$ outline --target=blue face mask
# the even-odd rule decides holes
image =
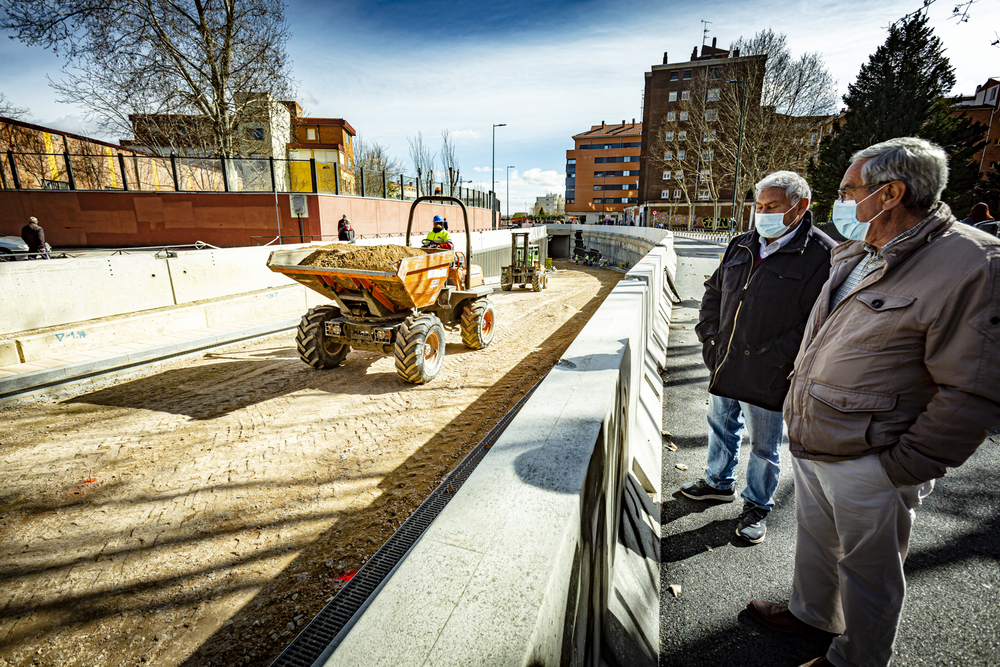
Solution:
[[[782,236],[788,231],[798,218],[792,221],[791,225],[784,225],[784,217],[789,211],[781,213],[768,213],[756,212],[754,219],[755,227],[761,236],[767,239],[775,239]],[[797,201],[789,210],[793,210],[798,203]]]
[[[851,200],[852,201],[834,201],[832,215],[833,221],[839,233],[849,240],[865,241],[872,221],[884,212],[884,209],[867,222],[862,222],[857,219],[856,209],[859,202]],[[861,201],[863,202],[878,193],[885,185],[877,190]]]

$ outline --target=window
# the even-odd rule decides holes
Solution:
[[[811,145],[815,146],[817,142],[817,137],[816,133],[812,133],[810,141]]]
[[[680,120],[683,121],[687,121],[689,118],[689,112],[685,111],[681,111],[680,114]]]
[[[997,91],[998,89],[999,88],[995,87],[991,89],[989,97],[989,101],[993,101],[996,100],[997,96]]]
[[[710,178],[711,174],[709,169],[705,169],[700,171],[699,176],[699,182],[707,182],[711,180]]]
[[[678,160],[682,160],[686,159],[686,151],[683,149],[681,149],[677,151],[677,158]]]
[[[668,93],[668,102],[676,102],[677,100],[677,93],[676,91],[672,91]]]
[[[567,165],[575,165],[576,163],[576,159],[567,159]]]
[[[306,137],[307,141],[316,141],[316,129],[312,128],[307,128],[306,133]]]
[[[671,171],[668,170],[663,172],[662,180],[667,181],[665,180],[670,180],[671,176]]]
[[[713,67],[711,71],[710,75],[712,79],[722,79],[722,67]]]
[[[709,132],[704,133],[702,136],[703,142],[713,142],[716,138],[716,130],[714,129]]]
[[[681,94],[681,100],[684,101],[690,100],[690,91],[688,90],[684,90]]]
[[[674,132],[672,131],[668,131],[666,132],[665,133],[665,141],[673,141],[674,139]]]
[[[720,96],[720,88],[713,88],[708,90],[707,97],[707,101],[718,101]]]
[[[692,74],[692,70],[690,69],[685,69],[683,75],[683,79],[687,80],[691,79]]]
[[[702,160],[707,162],[714,160],[714,150],[702,150]]]
[[[667,114],[666,119],[669,123],[676,120],[676,114],[674,111],[670,111]]]
[[[667,199],[669,196],[669,190],[665,189],[664,188],[661,192],[660,198],[663,199]]]
[[[678,170],[674,172],[674,176],[676,180],[683,180],[683,171]]]
[[[252,140],[262,141],[264,138],[264,131],[263,127],[251,127],[246,130],[248,138]]]
[[[682,190],[680,189],[675,189],[674,192],[674,198],[679,200],[682,196]]]
[[[670,80],[673,81],[677,81],[679,72],[676,70],[670,72]]]
[[[565,203],[569,204],[573,204],[575,203],[575,199],[571,197],[567,197],[566,201]]]
[[[687,135],[687,130],[683,130],[678,132],[678,141],[686,141]]]
[[[673,160],[673,151],[669,150],[668,150],[664,152],[664,160],[668,161]]]
[[[709,109],[705,111],[705,121],[718,121],[718,109]]]
[[[702,190],[698,190],[698,200],[701,201],[707,201],[709,198],[709,191],[706,189]]]

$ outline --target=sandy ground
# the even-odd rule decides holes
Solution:
[[[298,360],[292,334],[165,365],[157,374],[63,401],[0,410],[0,665],[267,665],[344,584],[343,577],[359,568],[508,409],[553,365],[622,275],[568,264],[541,291],[494,292],[498,332],[491,346],[481,351],[466,350],[457,331],[448,333],[447,355],[440,375],[427,386],[404,385],[395,375],[392,357],[354,350],[339,369],[314,371]]]

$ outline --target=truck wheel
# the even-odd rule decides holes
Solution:
[[[541,276],[537,273],[535,273],[532,279],[532,289],[535,293],[541,291],[542,287],[542,280]]]
[[[400,327],[394,345],[395,368],[398,376],[404,381],[416,384],[423,384],[433,379],[438,373],[442,365],[445,352],[445,332],[441,322],[435,315],[425,314],[408,317]]]
[[[486,298],[480,298],[470,303],[464,310],[461,321],[461,332],[464,345],[471,349],[482,349],[489,345],[494,336],[495,316],[492,302]]]
[[[350,351],[350,345],[338,343],[326,337],[324,322],[340,316],[340,310],[336,306],[322,305],[310,309],[303,317],[297,329],[296,341],[300,359],[309,366],[318,369],[334,368],[342,363]]]
[[[504,291],[511,291],[513,285],[510,274],[510,267],[505,267],[501,269],[501,289]]]

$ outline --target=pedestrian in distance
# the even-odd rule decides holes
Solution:
[[[967,217],[960,222],[977,227],[991,233],[997,234],[997,223],[990,214],[988,204],[981,202],[973,206],[968,217]]]
[[[736,526],[736,534],[754,544],[764,541],[767,516],[774,506],[773,496],[779,480],[783,424],[781,409],[789,384],[788,379],[811,308],[828,275],[833,239],[812,225],[810,185],[800,176],[788,170],[770,174],[756,185],[755,228],[731,240],[717,270],[707,279],[696,332],[703,345],[703,359],[710,372],[708,423],[710,428],[708,458],[704,479],[682,485],[681,492],[693,500],[733,502],[736,498],[736,471],[743,432],[749,430],[751,448],[743,496],[743,509]]]
[[[355,234],[350,220],[344,215],[338,224],[338,240],[353,243],[355,238]]]
[[[958,222],[940,196],[948,180],[947,154],[941,147],[919,138],[895,138],[856,152],[843,178],[833,210],[833,222],[847,241],[833,250],[831,273],[808,319],[784,409],[791,451],[798,528],[791,599],[788,606],[753,600],[747,610],[769,628],[833,640],[827,652],[809,665],[884,667],[889,663],[905,595],[904,561],[917,506],[949,468],[961,465],[986,438],[989,428],[1000,424],[1000,265],[1000,239]]]
[[[28,247],[29,254],[27,259],[35,259],[35,252],[42,259],[50,259],[43,228],[39,225],[36,217],[30,217],[28,223],[21,229],[21,238]]]

